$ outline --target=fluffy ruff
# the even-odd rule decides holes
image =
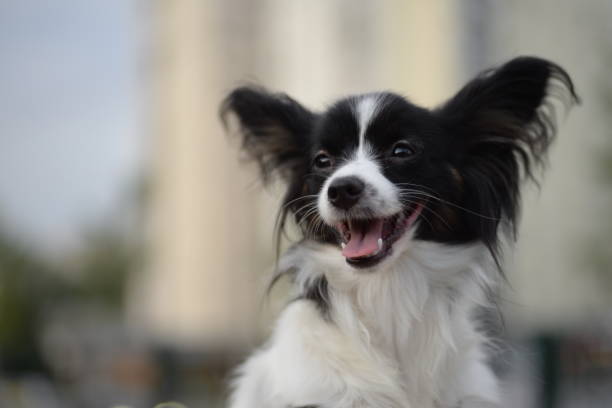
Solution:
[[[277,324],[269,344],[250,358],[239,370],[231,405],[235,408],[257,407],[379,407],[383,408],[416,407],[478,407],[495,406],[499,398],[497,382],[486,362],[485,339],[472,318],[473,308],[487,304],[484,289],[493,283],[486,271],[495,268],[487,251],[482,245],[454,247],[420,241],[400,256],[390,269],[360,276],[339,257],[335,248],[315,243],[303,243],[294,247],[282,258],[281,266],[295,271],[296,298],[284,311]]]

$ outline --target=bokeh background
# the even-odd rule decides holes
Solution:
[[[516,253],[506,259],[509,279],[499,305],[506,319],[497,331],[502,345],[493,362],[504,381],[505,407],[612,407],[612,19],[611,0],[540,0],[536,1],[298,0],[1,0],[0,5],[0,407],[29,408],[151,407],[165,401],[178,401],[189,407],[222,407],[230,369],[262,341],[283,301],[282,288],[266,300],[263,289],[274,264],[272,232],[280,186],[262,189],[254,167],[241,163],[236,141],[226,138],[217,117],[219,102],[232,87],[249,82],[287,92],[315,110],[349,93],[391,89],[429,107],[441,103],[478,71],[524,53],[546,57],[568,69],[584,102],[564,118],[541,189],[528,190]]]

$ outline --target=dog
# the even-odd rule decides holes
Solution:
[[[489,340],[477,318],[478,311],[491,305],[489,295],[503,279],[502,255],[515,239],[520,207],[520,188],[524,180],[537,180],[556,132],[555,112],[561,100],[567,109],[579,100],[568,72],[555,63],[535,57],[524,56],[480,73],[444,104],[434,109],[425,109],[392,92],[369,93],[340,99],[323,112],[312,112],[287,95],[247,86],[234,89],[222,103],[221,115],[227,127],[233,116],[244,152],[258,163],[264,182],[278,176],[287,186],[277,224],[278,236],[292,216],[302,237],[279,258],[275,280],[284,275],[291,276],[295,293],[278,320],[268,343],[252,355],[237,371],[230,403],[231,408],[363,408],[455,408],[494,407],[500,404],[499,384],[489,365]]]

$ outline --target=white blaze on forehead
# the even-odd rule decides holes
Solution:
[[[359,127],[359,144],[356,152],[329,177],[323,185],[318,198],[318,204],[319,212],[325,222],[331,225],[346,217],[345,212],[337,209],[329,203],[328,194],[329,187],[337,178],[350,177],[356,177],[365,183],[365,192],[357,204],[351,211],[356,214],[361,210],[365,213],[379,217],[388,217],[401,211],[402,205],[399,199],[398,190],[394,184],[385,177],[370,148],[365,140],[365,137],[368,127],[376,117],[384,102],[381,94],[371,94],[358,98],[353,105],[353,112]]]
[[[361,211],[370,216],[387,217],[395,214],[402,210],[402,206],[397,187],[385,177],[370,148],[366,142],[365,137],[368,127],[377,116],[384,104],[384,94],[369,94],[357,98],[352,106],[355,119],[358,125],[359,144],[355,154],[348,158],[324,183],[318,197],[318,204],[319,214],[327,224],[332,225],[346,218],[346,212],[335,208],[330,202],[328,196],[328,188],[336,179],[344,177],[357,177],[365,183],[365,191],[359,202],[351,211],[356,215]]]
[[[356,103],[355,110],[356,117],[359,125],[359,139],[358,154],[363,155],[365,147],[365,134],[369,125],[379,110],[381,100],[380,99],[380,95],[376,94],[372,94],[360,98]]]

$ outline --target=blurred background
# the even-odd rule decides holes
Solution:
[[[230,370],[269,333],[270,321],[282,305],[282,290],[267,300],[262,291],[274,263],[272,229],[281,187],[261,188],[254,167],[240,163],[235,141],[225,138],[216,113],[221,99],[232,87],[249,82],[284,91],[315,110],[349,93],[388,89],[407,95],[416,103],[435,107],[480,70],[521,54],[539,55],[559,63],[571,73],[583,102],[563,122],[541,190],[532,188],[526,196],[517,254],[507,259],[509,282],[499,303],[506,320],[498,331],[503,343],[493,362],[503,379],[506,407],[612,407],[612,37],[612,4],[610,0],[467,1],[367,0],[175,0],[1,0],[0,5],[0,407],[37,408],[151,407],[163,401],[178,401],[189,407],[223,407]]]

